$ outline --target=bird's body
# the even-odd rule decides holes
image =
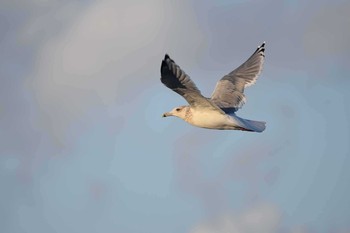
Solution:
[[[253,54],[248,60],[239,67],[221,79],[217,84],[211,98],[205,98],[200,92],[188,75],[167,55],[162,62],[161,69],[161,82],[185,98],[189,104],[188,106],[182,106],[175,108],[171,111],[163,114],[163,117],[172,116],[178,117],[195,126],[203,128],[225,130],[238,130],[258,132],[262,132],[265,128],[265,122],[255,121],[240,118],[234,114],[245,102],[245,97],[243,93],[245,87],[254,84],[262,69],[264,54],[264,46],[264,42]]]
[[[190,118],[186,118],[185,121],[195,126],[203,128],[214,129],[227,129],[234,124],[231,118],[226,114],[213,110],[199,109],[193,108],[189,108],[190,112],[191,110]]]

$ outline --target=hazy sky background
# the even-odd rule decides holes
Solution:
[[[0,7],[0,232],[9,233],[33,232],[38,233],[56,232],[171,233],[350,233],[350,228],[350,129],[349,80],[350,66],[350,3],[344,0],[326,1],[277,0],[197,1],[134,1],[2,0]],[[261,134],[236,131],[218,131],[195,128],[176,118],[161,118],[162,113],[184,104],[185,100],[161,84],[159,71],[162,58],[166,52],[188,73],[206,96],[210,96],[217,80],[241,64],[264,41],[266,41],[266,58],[263,72],[255,85],[246,90],[247,102],[237,114],[244,118],[267,121],[267,130]]]

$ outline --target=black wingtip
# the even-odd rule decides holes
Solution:
[[[265,41],[259,46],[258,46],[257,50],[264,49],[265,47],[266,42]]]
[[[164,71],[169,69],[167,64],[165,60],[166,58],[163,60],[162,59],[161,67],[162,68],[160,69],[162,74]]]
[[[166,60],[171,58],[169,56],[167,53],[166,53],[163,60],[162,59],[161,68],[161,72],[165,67],[168,68],[168,66]]]
[[[266,42],[265,41],[259,46],[258,47],[256,50],[256,53],[260,52],[264,52],[260,55],[264,56],[264,54],[263,54],[265,51],[265,46]]]
[[[162,75],[164,73],[171,72],[171,63],[174,62],[167,53],[166,53],[163,60],[162,59],[161,67],[161,71]]]
[[[169,55],[166,53],[164,57],[163,61],[169,62],[169,61],[173,63],[175,63],[173,59],[171,59]]]

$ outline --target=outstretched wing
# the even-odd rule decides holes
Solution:
[[[195,84],[185,72],[166,54],[162,61],[161,68],[161,82],[166,86],[174,91],[184,97],[189,104],[193,107],[198,107],[198,106],[202,107],[213,108],[221,111],[221,109],[211,103],[208,99],[203,96]]]
[[[223,110],[227,113],[234,112],[243,106],[246,100],[244,93],[244,88],[254,84],[262,70],[265,54],[264,55],[265,47],[265,42],[260,46],[259,46],[253,54],[249,57],[247,61],[231,72],[218,81],[214,90],[211,97],[211,101],[213,102]]]

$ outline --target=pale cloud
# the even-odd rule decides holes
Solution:
[[[208,219],[204,220],[193,227],[189,232],[192,233],[282,233],[316,233],[321,231],[316,231],[311,227],[307,225],[298,225],[286,226],[285,223],[286,217],[278,206],[270,202],[260,202],[243,209],[239,210],[236,212],[230,212],[222,213]],[[348,228],[333,227],[324,232],[344,233],[349,233],[350,231]]]
[[[62,143],[67,128],[80,118],[88,113],[91,108],[98,106],[108,106],[128,104],[138,97],[138,93],[146,88],[159,83],[159,64],[165,52],[177,51],[182,54],[195,52],[200,46],[201,33],[185,4],[170,5],[158,0],[137,3],[104,0],[79,10],[72,20],[60,34],[44,43],[37,57],[35,71],[31,80],[28,85],[35,95],[41,114],[39,120],[41,125],[50,131],[54,138]],[[34,31],[42,27],[34,20],[32,28]],[[115,110],[111,115],[116,116],[122,112],[115,106]],[[179,12],[181,12],[181,16],[174,21],[173,20]],[[175,35],[187,35],[181,39]],[[29,31],[26,35],[36,34]]]
[[[259,233],[277,233],[280,226],[282,214],[274,205],[266,203],[262,203],[247,209],[238,214],[229,214],[223,215],[212,220],[207,221],[196,226],[189,232],[193,233]]]
[[[299,225],[287,227],[283,224],[286,217],[279,208],[278,206],[269,202],[261,202],[235,213],[230,213],[222,214],[212,218],[205,220],[193,227],[190,231],[190,233],[282,233],[314,233],[319,232],[306,225]],[[325,232],[346,233],[350,232],[349,229],[333,228]]]

